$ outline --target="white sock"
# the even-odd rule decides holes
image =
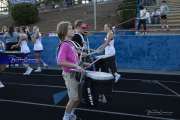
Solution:
[[[67,112],[66,112],[65,111],[64,116],[70,116],[72,114]]]
[[[75,111],[75,109],[72,109],[71,114],[74,115]]]

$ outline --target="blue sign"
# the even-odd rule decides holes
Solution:
[[[36,64],[36,59],[31,59],[27,57],[26,58],[24,54],[23,56],[23,54],[19,56],[13,55],[7,55],[3,53],[0,52],[0,64]]]
[[[36,2],[36,0],[10,0],[10,3],[13,4],[28,3],[35,4]]]

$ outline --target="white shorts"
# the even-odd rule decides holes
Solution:
[[[78,100],[80,98],[79,91],[79,83],[80,82],[76,81],[75,77],[75,73],[67,73],[63,72],[62,76],[63,74],[63,78],[65,82],[65,83],[68,93],[69,99]]]

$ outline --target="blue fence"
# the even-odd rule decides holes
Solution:
[[[180,51],[180,43],[179,38],[180,40],[180,35],[178,36],[128,36],[116,35],[115,39],[116,55],[117,65],[119,69],[139,69],[160,70],[180,70],[180,54],[177,53]],[[42,54],[44,58],[50,65],[55,66],[55,57],[58,40],[55,36],[50,38],[44,38],[43,43],[46,49],[45,50],[46,54]],[[103,42],[105,35],[106,34],[99,34],[97,35],[89,36],[90,46],[92,48],[96,48]]]
[[[180,70],[180,54],[178,53],[180,50],[180,35],[164,36],[141,36],[127,35],[123,35],[117,34],[115,38],[116,57],[118,69],[138,69],[159,70]],[[58,41],[59,41],[57,37],[44,37],[43,40],[44,47],[45,49],[43,53],[43,58],[50,66],[55,67],[56,67],[56,50],[58,45]],[[100,34],[95,34],[91,36],[88,37],[90,42],[90,47],[93,48],[97,48],[103,41],[105,36],[104,32]],[[32,44],[30,43],[31,48],[32,48]]]

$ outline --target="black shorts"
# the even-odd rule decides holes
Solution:
[[[166,18],[167,20],[167,15],[161,15],[161,19],[165,20]]]
[[[35,53],[42,53],[44,51],[42,50],[34,50]]]
[[[18,42],[8,42],[10,43],[6,43],[6,51],[20,51],[20,47],[19,47],[12,49],[11,48],[12,46],[18,44]]]

